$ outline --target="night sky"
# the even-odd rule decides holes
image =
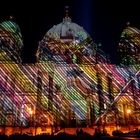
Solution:
[[[84,28],[92,37],[97,43],[102,43],[101,47],[106,53],[110,55],[110,58],[113,64],[117,62],[117,57],[116,53],[117,45],[119,41],[122,30],[126,27],[126,23],[130,20],[130,25],[136,27],[140,29],[140,10],[139,6],[138,1],[132,0],[121,0],[123,1],[115,0],[63,0],[65,1],[59,0],[47,0],[41,1],[41,0],[37,2],[37,0],[29,4],[28,2],[22,1],[17,2],[8,2],[6,1],[3,5],[1,9],[1,13],[0,20],[2,21],[7,19],[9,15],[13,15],[15,20],[20,27],[23,38],[24,44],[24,48],[22,52],[22,59],[24,63],[35,63],[35,53],[37,49],[38,43],[43,37],[48,30],[54,25],[60,23],[65,15],[65,6],[68,5],[69,7],[69,15],[72,19],[72,21],[78,24]]]

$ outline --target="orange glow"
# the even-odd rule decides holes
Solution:
[[[129,109],[127,109],[127,114],[130,114],[131,112],[131,110]]]
[[[31,108],[27,109],[29,110],[29,114],[32,115],[33,114],[33,110]]]

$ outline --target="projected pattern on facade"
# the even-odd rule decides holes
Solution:
[[[124,111],[129,108],[134,111],[132,119],[134,122],[140,120],[140,115],[138,111],[140,108],[140,65],[134,65],[121,67],[119,66],[109,64],[108,58],[98,51],[98,47],[86,32],[83,32],[83,36],[78,33],[77,37],[74,33],[74,30],[70,30],[68,25],[66,29],[62,30],[72,32],[66,36],[64,31],[63,34],[57,34],[54,38],[50,32],[48,32],[41,42],[40,41],[37,53],[38,63],[34,64],[16,64],[11,61],[8,63],[1,63],[0,66],[0,118],[0,124],[3,125],[21,126],[36,125],[59,125],[72,126],[75,121],[77,126],[84,122],[88,125],[93,125],[100,121],[100,123],[105,123],[103,122],[111,123],[117,120],[119,124],[124,124]],[[66,19],[62,22],[68,24],[70,19]],[[1,32],[1,43],[6,38],[2,38],[3,32]],[[8,55],[2,56],[7,60]],[[1,45],[1,52],[5,51]],[[78,35],[83,37],[78,38]],[[12,57],[9,56],[8,60]]]
[[[0,24],[0,61],[5,63],[11,61],[15,63],[20,63],[21,61],[20,54],[23,47],[23,43],[21,34],[20,30],[18,26],[15,22],[9,21],[5,21]]]

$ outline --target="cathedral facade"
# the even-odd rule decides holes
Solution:
[[[0,125],[9,126],[20,126],[24,127],[29,126],[50,126],[71,127],[84,126],[107,125],[114,125],[118,126],[130,124],[135,125],[140,123],[140,64],[135,62],[124,65],[127,63],[123,57],[122,61],[123,63],[120,65],[111,64],[104,52],[98,48],[98,46],[88,33],[80,26],[72,22],[70,18],[67,15],[60,24],[55,25],[46,33],[44,37],[39,43],[38,49],[36,53],[37,62],[33,64],[22,64],[20,56],[23,46],[23,42],[19,27],[14,21],[5,21],[0,24]],[[136,30],[131,27],[124,31],[128,34],[124,44],[123,40],[119,45],[119,51],[125,51],[124,55],[126,56],[126,49],[122,48],[128,46],[133,46],[133,48],[137,48],[137,53],[133,55],[136,62],[139,60],[139,38],[140,34],[137,30],[137,41],[128,40],[130,32],[135,34]],[[124,35],[120,40],[124,39]]]

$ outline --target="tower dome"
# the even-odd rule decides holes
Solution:
[[[15,22],[11,21],[5,21],[1,23],[0,24],[0,61],[1,63],[5,63],[5,62],[7,63],[12,62],[17,63],[21,63],[21,56],[20,58],[21,51],[23,47],[23,42],[20,29],[18,25]]]
[[[126,27],[123,31],[121,35],[121,38],[118,46],[118,50],[121,63],[125,65],[139,64],[140,62],[140,30],[134,27],[133,27],[127,26],[129,27]]]

